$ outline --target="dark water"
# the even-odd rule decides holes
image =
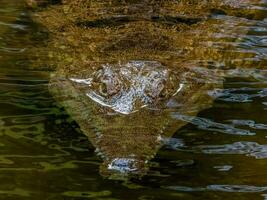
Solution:
[[[261,66],[260,72],[251,79],[247,79],[245,75],[235,78],[227,77],[223,89],[213,90],[211,95],[215,95],[217,99],[211,108],[200,113],[195,119],[182,118],[191,122],[178,131],[166,144],[152,161],[150,173],[141,179],[124,182],[104,179],[99,174],[99,166],[101,161],[95,154],[92,146],[79,130],[75,124],[62,109],[58,108],[47,90],[47,85],[49,81],[49,72],[30,70],[31,63],[28,59],[27,50],[43,42],[39,38],[36,25],[32,23],[27,13],[17,1],[0,0],[0,150],[0,199],[28,199],[138,199],[142,200],[149,199],[267,199],[267,80],[266,76],[267,38],[267,14],[256,20],[247,19],[241,26],[247,26],[250,30],[238,45],[238,50],[246,55],[243,59],[251,64],[251,68]],[[267,12],[267,5],[262,2],[257,8]],[[237,33],[235,37],[242,37]]]

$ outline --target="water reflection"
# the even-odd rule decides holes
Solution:
[[[43,34],[42,30],[33,35],[36,29],[27,16],[19,1],[0,0],[0,140],[0,176],[2,181],[0,185],[1,199],[80,199],[84,198],[133,199],[197,199],[249,199],[266,198],[266,105],[266,7],[263,1],[253,1],[253,5],[247,6],[251,1],[245,1],[241,7],[237,5],[229,14],[225,12],[229,9],[214,10],[210,22],[218,29],[207,32],[205,28],[194,28],[184,34],[180,32],[179,26],[174,27],[181,39],[172,36],[179,41],[177,49],[167,48],[164,42],[158,48],[168,49],[167,55],[160,52],[164,59],[172,55],[171,61],[185,56],[187,51],[192,53],[186,60],[192,62],[197,72],[224,79],[224,88],[209,89],[206,93],[217,98],[212,107],[201,112],[196,119],[186,113],[173,112],[174,121],[189,123],[174,134],[174,138],[166,137],[156,137],[165,147],[161,149],[149,165],[150,169],[147,175],[140,180],[133,180],[123,183],[118,181],[106,180],[99,176],[99,167],[102,161],[95,155],[93,147],[82,134],[78,126],[62,109],[57,107],[47,88],[51,72],[42,72],[47,61],[42,57],[38,58],[30,51],[44,42],[36,36]],[[86,42],[75,44],[75,37],[80,38],[79,34],[69,35],[69,42],[58,40],[58,48],[67,50],[69,46],[85,46],[81,52],[76,48],[75,54],[65,58],[60,57],[58,63],[64,59],[72,63],[72,57],[84,58],[83,52],[87,52],[89,42],[95,41],[97,34],[101,37],[114,32],[112,31],[87,35]],[[179,24],[196,26],[206,20],[206,10],[198,17],[195,13],[188,17],[188,10],[179,17],[173,18],[169,17],[175,12],[174,6],[166,6],[162,12],[168,13],[168,18],[164,23],[168,26]],[[135,12],[142,4],[131,6],[112,8],[120,12]],[[107,49],[117,49],[119,43],[108,41],[100,47],[112,44]],[[168,107],[174,109],[180,106],[176,101],[169,101]],[[130,22],[118,19],[118,23],[108,28],[117,27]],[[115,166],[125,167],[125,160],[115,160]],[[88,22],[79,26],[94,26],[99,23],[95,20]],[[163,17],[153,18],[153,22],[158,24],[163,23]],[[236,95],[245,96],[247,101],[242,103]],[[202,83],[206,83],[202,75],[197,80]],[[209,79],[209,84],[220,83],[213,79]],[[198,107],[191,106],[186,109],[193,111]],[[252,9],[262,11],[257,16]],[[37,53],[46,55],[46,49]],[[56,54],[50,51],[50,58]],[[91,44],[90,49],[98,48]],[[233,99],[238,101],[228,101],[224,99]],[[196,34],[200,37],[195,41]],[[103,26],[110,21],[104,21]],[[247,11],[242,14],[241,9]],[[148,34],[144,37],[149,39]],[[65,22],[59,20],[60,24]]]
[[[127,1],[119,3],[115,1],[107,3],[77,1],[63,1],[64,6],[60,5],[38,13],[36,20],[46,27],[50,33],[50,40],[43,51],[49,51],[49,58],[52,63],[57,63],[57,69],[50,82],[49,87],[52,94],[80,126],[82,131],[87,135],[96,148],[96,152],[105,160],[101,168],[103,176],[114,171],[145,174],[148,169],[146,163],[155,156],[157,151],[164,142],[158,138],[168,138],[181,127],[188,122],[206,131],[246,136],[253,136],[257,134],[253,131],[237,128],[233,125],[215,122],[206,118],[194,117],[198,112],[211,106],[212,99],[234,102],[250,102],[254,99],[265,98],[265,89],[239,88],[222,89],[222,81],[231,78],[236,78],[259,82],[266,81],[266,71],[261,63],[256,67],[250,67],[256,62],[264,60],[264,51],[254,51],[246,48],[246,45],[257,46],[262,38],[258,35],[248,39],[247,33],[259,24],[257,20],[264,18],[263,9],[254,5],[250,2],[236,1],[232,3],[228,1],[197,2],[193,1],[189,4],[185,2],[167,1],[151,2]],[[81,4],[89,5],[86,10],[80,9]],[[174,144],[170,145],[175,148]]]
[[[232,102],[238,102],[242,103],[251,102],[257,97],[257,99],[261,98],[265,98],[267,95],[267,89],[265,88],[262,89],[258,88],[232,88],[230,89],[219,89],[212,91],[209,93],[210,95],[215,97],[219,100],[227,101]]]
[[[182,115],[179,113],[174,113],[176,112],[172,113],[173,118],[174,118],[178,120],[185,121],[195,125],[200,129],[203,129],[209,131],[224,133],[228,134],[239,135],[255,135],[255,133],[248,130],[244,130],[242,129],[236,128],[233,126],[221,123],[218,123],[213,121],[206,118],[194,117],[190,116]]]
[[[260,187],[245,185],[210,185],[206,187],[204,187],[194,188],[182,186],[168,186],[163,188],[179,191],[188,192],[208,191],[212,191],[229,192],[236,192],[251,193],[249,192],[256,193],[263,192],[267,190],[267,187]]]
[[[251,120],[239,120],[235,119],[237,120],[228,120],[231,121],[234,125],[241,126],[247,126],[253,129],[256,129],[263,130],[267,129],[267,125],[265,124],[256,123],[255,121]]]
[[[249,156],[255,157],[257,159],[263,159],[267,157],[267,146],[265,145],[261,145],[255,142],[236,142],[232,144],[218,145],[205,145],[192,148],[197,152],[202,151],[203,153],[210,154],[243,154]]]
[[[230,165],[224,165],[222,166],[215,166],[213,167],[219,171],[221,171],[225,172],[230,170],[234,167]]]

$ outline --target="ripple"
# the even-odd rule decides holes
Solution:
[[[263,192],[267,190],[267,187],[252,186],[246,185],[209,185],[208,187],[207,185],[207,190],[215,191],[228,192],[241,192],[248,193],[253,192],[251,193]]]
[[[171,161],[171,163],[173,163],[178,167],[184,167],[191,166],[195,164],[195,161],[193,160],[179,160],[175,161]]]
[[[0,194],[2,195],[15,196],[25,197],[29,197],[31,196],[31,192],[20,188],[16,188],[12,190],[0,190]]]
[[[21,53],[25,51],[25,48],[18,48],[4,47],[0,47],[0,51],[4,52],[13,53]]]
[[[23,115],[19,116],[19,115],[14,116],[10,116],[0,117],[0,124],[1,126],[6,125],[12,126],[13,125],[31,125],[43,122],[44,121],[48,118],[48,116],[43,114],[37,114],[33,115],[29,114],[30,115]]]
[[[161,137],[160,140],[165,147],[173,150],[177,150],[180,149],[180,148],[185,146],[184,141],[182,139],[176,138],[169,138]]]
[[[74,197],[89,198],[106,197],[111,196],[112,192],[110,191],[105,190],[103,191],[94,192],[92,191],[71,191],[63,192],[62,194],[63,196]]]
[[[202,152],[206,154],[243,154],[248,156],[253,157],[257,159],[266,159],[267,157],[267,145],[261,145],[255,142],[247,142],[243,141],[245,142],[236,142],[232,144],[218,145],[202,145],[194,147],[193,148],[194,151],[197,152]]]
[[[27,26],[20,24],[11,23],[7,23],[0,21],[0,25],[5,26],[7,26],[13,29],[23,30],[24,32],[27,28]]]
[[[265,124],[257,124],[255,121],[251,120],[228,120],[228,121],[232,122],[233,125],[243,126],[247,126],[254,129],[265,130],[267,129],[267,125]]]
[[[209,185],[205,187],[195,187],[177,186],[164,186],[163,188],[167,189],[172,190],[183,192],[191,192],[208,191],[227,192],[242,193],[258,193],[263,192],[267,190],[267,186],[262,186],[264,187],[259,186],[241,185],[220,185],[214,184],[216,185]]]
[[[200,187],[196,187],[180,186],[162,186],[162,188],[166,189],[173,190],[181,192],[194,192],[205,191],[206,189],[207,188]]]
[[[226,172],[224,171],[229,171],[234,167],[230,165],[224,165],[222,166],[215,166],[213,167],[219,171]]]
[[[209,91],[209,95],[222,101],[231,102],[245,103],[252,102],[256,98],[263,98],[267,97],[267,88],[261,88],[263,89],[256,88],[258,89],[252,88],[232,88],[228,89],[216,89],[212,91]],[[253,94],[248,94],[248,93],[252,93]]]
[[[267,70],[263,69],[245,69],[235,68],[237,69],[222,70],[220,73],[224,76],[228,78],[246,78],[255,79],[253,80],[264,82],[262,81],[267,81]]]
[[[245,37],[244,38],[240,44],[238,45],[242,48],[239,49],[246,49],[251,51],[255,53],[258,58],[262,59],[266,59],[267,53],[267,37],[265,36],[261,36],[249,35]]]
[[[197,128],[204,130],[212,131],[217,132],[234,135],[249,135],[251,136],[257,134],[248,130],[247,130],[236,128],[230,125],[226,124],[218,123],[206,118],[188,116],[173,112],[172,115],[173,118],[179,120],[185,121],[197,126]]]

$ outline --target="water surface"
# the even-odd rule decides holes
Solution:
[[[98,170],[101,160],[95,155],[93,146],[81,132],[75,122],[58,106],[50,95],[47,88],[50,72],[34,69],[30,65],[36,60],[29,60],[28,50],[43,43],[41,33],[37,25],[32,22],[27,12],[20,3],[14,1],[0,0],[0,158],[0,199],[65,199],[194,199],[267,199],[267,79],[265,75],[267,51],[267,11],[266,1],[253,5],[266,13],[255,19],[248,16],[232,17],[223,15],[213,16],[229,23],[233,20],[243,20],[242,27],[250,29],[246,36],[238,33],[230,35],[217,35],[217,47],[213,42],[213,48],[219,48],[223,45],[236,46],[235,52],[239,57],[225,63],[250,68],[251,75],[246,71],[233,76],[235,72],[230,70],[224,84],[224,89],[212,90],[210,95],[216,96],[216,100],[210,109],[202,111],[196,118],[192,119],[188,116],[174,115],[177,119],[191,122],[176,132],[172,139],[166,140],[166,144],[158,153],[151,163],[151,169],[148,174],[140,180],[122,181],[107,180],[100,176]],[[225,44],[225,37],[229,39],[229,43]],[[259,71],[252,70],[260,67]],[[222,37],[224,43],[219,42]]]

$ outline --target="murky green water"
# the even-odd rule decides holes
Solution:
[[[238,45],[238,51],[242,52],[243,60],[232,61],[242,65],[248,64],[262,67],[257,79],[248,79],[243,76],[225,79],[224,88],[213,93],[217,98],[212,107],[199,113],[198,117],[177,132],[158,153],[153,160],[150,172],[140,180],[134,180],[126,182],[103,179],[99,174],[99,166],[102,161],[95,155],[93,147],[79,130],[76,125],[63,110],[57,107],[55,102],[48,92],[49,72],[31,70],[30,63],[35,61],[28,60],[27,50],[43,43],[37,25],[32,23],[26,11],[16,1],[0,0],[0,182],[0,199],[8,200],[33,199],[143,199],[267,199],[267,79],[265,75],[267,51],[267,13],[254,20],[247,18],[241,26],[247,26],[250,30]],[[262,1],[256,8],[267,12],[266,1]],[[235,38],[242,37],[237,33],[230,36]],[[231,21],[225,16],[225,20]]]

